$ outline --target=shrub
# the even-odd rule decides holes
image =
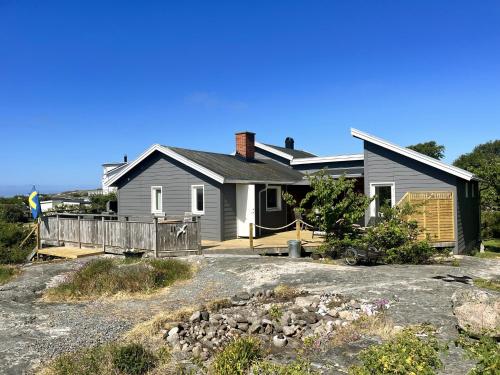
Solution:
[[[75,374],[84,375],[104,375],[110,373],[109,356],[109,347],[105,346],[99,346],[82,350],[76,353],[72,353],[64,354],[55,359],[49,366],[47,373],[57,375],[71,375]]]
[[[405,374],[411,374],[428,375],[435,374],[435,371],[442,367],[442,363],[439,357],[439,352],[446,349],[445,345],[439,343],[434,334],[429,327],[418,327],[405,329],[387,342],[381,345],[374,345],[362,351],[359,355],[361,364],[350,368],[349,373],[353,375]]]
[[[283,313],[279,306],[275,305],[273,305],[269,308],[268,313],[272,319],[278,320],[282,317]]]
[[[29,228],[23,226],[23,225],[15,223],[9,223],[0,221],[0,263],[8,264],[23,263],[34,245],[34,241],[32,240],[23,245],[23,249],[19,247],[20,244],[29,233]]]
[[[482,238],[486,239],[495,238],[500,238],[500,211],[495,211],[490,210],[490,211],[481,211],[482,230],[481,235],[482,233]]]
[[[406,264],[423,264],[428,262],[431,257],[435,254],[435,249],[426,241],[420,241],[418,242],[408,243],[399,247],[386,250],[385,260],[387,263]]]
[[[191,268],[187,263],[173,259],[137,260],[131,261],[106,258],[91,261],[73,274],[68,280],[46,292],[46,298],[51,299],[74,299],[112,295],[122,292],[129,293],[150,292],[172,284],[174,281],[186,279],[191,276]]]
[[[466,352],[466,356],[477,361],[476,365],[469,373],[469,375],[495,375],[500,373],[500,344],[495,340],[487,336],[483,336],[479,341],[471,339],[467,336],[462,334],[456,342],[456,345],[462,347]]]
[[[262,358],[263,352],[261,344],[258,339],[250,337],[243,337],[233,341],[215,356],[212,365],[213,374],[236,375],[245,375],[251,366]]]
[[[0,204],[0,221],[3,221],[11,223],[22,223],[27,221],[28,215],[28,208],[21,204]]]
[[[127,375],[140,375],[145,373],[154,367],[156,362],[155,356],[141,345],[132,343],[124,346],[118,347],[113,353],[113,363],[116,368]]]

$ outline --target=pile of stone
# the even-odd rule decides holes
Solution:
[[[275,297],[273,290],[262,290],[253,294],[243,293],[231,298],[231,307],[227,307],[213,313],[203,310],[195,311],[187,321],[174,323],[169,330],[164,332],[164,337],[175,352],[183,352],[207,360],[215,349],[220,348],[236,337],[244,335],[252,335],[260,337],[262,341],[270,344],[277,348],[295,348],[302,341],[309,337],[321,337],[327,335],[340,327],[346,326],[364,314],[371,315],[383,308],[388,308],[383,304],[350,300],[339,294],[305,295],[303,294],[288,301]]]

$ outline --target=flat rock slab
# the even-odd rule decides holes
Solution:
[[[464,257],[459,267],[440,265],[416,266],[400,266],[350,267],[322,264],[303,259],[267,257],[216,256],[190,256],[189,261],[197,264],[198,271],[192,280],[180,283],[147,298],[119,300],[109,300],[80,303],[44,303],[39,298],[44,289],[91,259],[85,258],[55,263],[47,263],[25,267],[19,277],[0,287],[0,374],[17,374],[25,372],[33,366],[58,354],[117,339],[135,324],[149,319],[159,312],[195,305],[219,298],[229,298],[242,292],[273,287],[281,283],[293,285],[317,294],[324,292],[340,293],[355,299],[388,299],[392,302],[388,313],[397,324],[402,325],[429,322],[440,328],[442,339],[453,339],[457,333],[456,326],[457,322],[452,312],[451,297],[458,289],[475,287],[461,282],[445,281],[435,277],[468,277],[500,278],[500,261],[494,260]],[[444,358],[445,364],[444,374],[466,374],[470,366],[463,358],[460,349],[450,346],[449,354]],[[349,358],[343,356],[342,350],[337,350],[333,361],[342,364],[351,362],[351,351],[345,351]]]

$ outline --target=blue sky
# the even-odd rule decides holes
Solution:
[[[253,130],[261,142],[282,144],[286,136],[294,136],[297,146],[324,156],[361,151],[361,142],[350,137],[349,128],[355,127],[404,145],[433,139],[447,146],[446,161],[451,162],[460,154],[471,150],[475,145],[498,137],[500,124],[500,1],[237,1],[28,1],[0,0],[0,194],[29,188],[33,183],[47,190],[99,186],[102,162],[120,160],[125,152],[131,160],[153,143],[223,152],[233,151],[235,130]]]

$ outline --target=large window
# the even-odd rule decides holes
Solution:
[[[200,214],[198,215],[204,214],[204,185],[193,185],[192,188],[192,213],[195,214]]]
[[[266,210],[269,211],[280,211],[281,209],[281,187],[279,186],[271,186],[267,188],[266,193]]]
[[[159,214],[163,213],[162,194],[162,187],[160,186],[154,186],[152,187],[151,188],[151,212],[154,214]]]
[[[392,182],[388,183],[370,183],[370,197],[375,197],[370,206],[370,215],[373,217],[380,217],[381,215],[382,208],[387,206],[392,208],[395,204],[395,184]]]

